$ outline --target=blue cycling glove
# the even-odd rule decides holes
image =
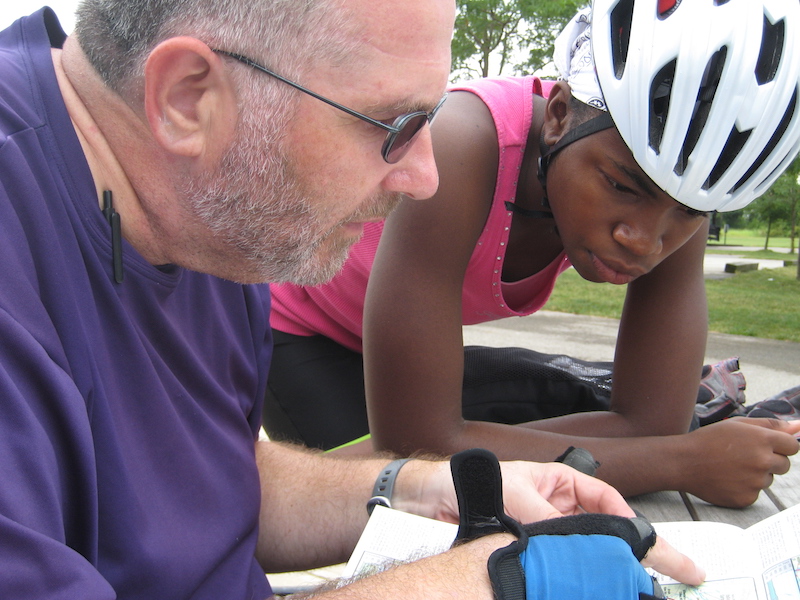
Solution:
[[[640,592],[653,595],[654,589],[653,581],[634,556],[628,543],[613,535],[590,535],[558,535],[529,537],[527,548],[519,556],[525,577],[525,584],[528,598],[543,599],[575,599],[589,596],[615,599],[637,599]]]
[[[492,554],[487,564],[496,600],[577,600],[600,597],[611,600],[634,600],[664,598],[660,588],[639,563],[655,542],[656,535],[651,525],[643,518],[630,519],[612,515],[586,514],[547,520],[523,526],[505,514],[502,501],[502,487],[499,464],[493,454],[484,450],[468,450],[454,456],[450,462],[459,503],[461,519],[457,541],[472,539],[493,533],[510,532],[517,536],[518,540]]]
[[[494,552],[487,565],[497,600],[558,600],[565,598],[576,600],[601,597],[616,600],[631,600],[663,597],[660,587],[647,573],[639,562],[655,541],[655,532],[646,520],[641,518],[631,519],[610,515],[586,514],[538,522],[522,527],[523,535],[515,542]]]

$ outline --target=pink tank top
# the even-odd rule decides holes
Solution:
[[[501,282],[501,274],[513,214],[505,206],[506,201],[515,202],[518,178],[532,117],[532,94],[544,95],[552,86],[533,77],[498,77],[483,79],[453,87],[451,91],[467,91],[478,95],[491,111],[496,127],[499,146],[499,163],[493,203],[465,274],[462,304],[462,318],[465,325],[481,323],[512,316],[526,316],[541,309],[551,294],[557,277],[571,265],[563,253],[542,271],[522,281],[509,284]],[[352,249],[343,270],[328,283],[314,287],[279,284],[271,285],[273,297],[271,324],[277,330],[296,335],[323,335],[354,351],[362,352],[362,317],[367,283],[384,223],[369,223],[365,228],[364,236]]]

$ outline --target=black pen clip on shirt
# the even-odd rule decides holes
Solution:
[[[114,278],[117,283],[122,283],[124,275],[123,271],[122,254],[121,221],[120,216],[113,207],[112,194],[110,190],[103,191],[103,208],[102,212],[109,223],[111,228],[112,259]]]

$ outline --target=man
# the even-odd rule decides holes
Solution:
[[[0,34],[0,249],[4,262],[0,292],[0,474],[1,597],[5,599],[266,598],[272,594],[263,572],[305,568],[345,560],[366,521],[365,503],[386,459],[343,461],[257,440],[270,348],[268,280],[316,282],[333,274],[367,221],[384,217],[400,193],[423,199],[436,191],[437,179],[427,124],[440,100],[448,74],[453,5],[447,1],[382,2],[321,0],[217,1],[88,0],[80,6],[75,36],[66,38],[49,8],[19,21]],[[515,537],[501,532],[336,592],[347,597],[492,597],[486,558]],[[560,465],[513,463],[502,467],[509,485],[505,510],[524,522],[586,510],[633,516],[614,489]],[[456,522],[459,513],[447,463],[416,460],[403,468],[391,499],[395,507]],[[689,560],[658,543],[647,563],[695,584],[703,578]],[[630,563],[607,572],[641,581],[642,568]],[[337,105],[299,91],[298,80]],[[266,63],[290,80],[284,82],[253,62]]]

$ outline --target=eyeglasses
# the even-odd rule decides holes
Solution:
[[[398,162],[407,152],[416,136],[426,123],[431,123],[446,99],[446,93],[431,112],[417,111],[398,116],[391,125],[379,121],[320,95],[284,77],[257,63],[251,59],[239,54],[217,49],[211,49],[215,52],[227,56],[265,73],[295,88],[352,116],[367,122],[388,132],[381,151],[383,159],[390,164]]]

